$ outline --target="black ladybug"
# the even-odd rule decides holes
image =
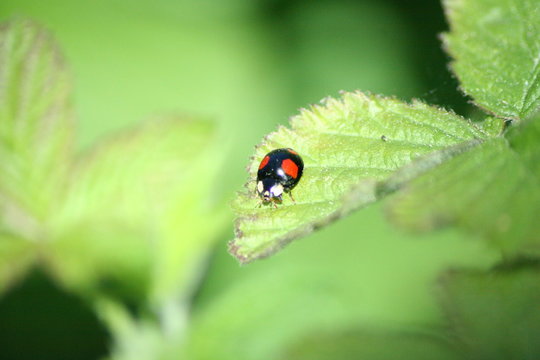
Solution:
[[[284,192],[289,193],[292,199],[291,191],[298,183],[302,175],[304,166],[303,161],[299,154],[290,148],[283,148],[271,151],[263,158],[259,166],[257,176],[257,185],[256,192],[264,203],[272,202],[274,204],[282,202],[282,195]]]

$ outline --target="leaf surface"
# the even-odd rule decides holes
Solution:
[[[34,23],[24,20],[14,20],[1,27],[0,33],[0,99],[0,192],[27,210],[31,210],[33,216],[45,217],[53,185],[58,187],[58,182],[71,156],[71,143],[73,139],[73,117],[70,99],[71,82],[56,43],[46,31]]]
[[[291,128],[281,127],[275,132],[266,137],[258,147],[248,167],[250,178],[243,193],[239,193],[233,204],[236,220],[236,237],[230,244],[230,252],[244,263],[271,255],[293,239],[304,235],[354,210],[377,200],[377,183],[387,178],[397,169],[424,155],[451,147],[466,144],[476,145],[489,135],[455,114],[415,101],[411,105],[394,99],[358,93],[343,93],[341,100],[328,99],[322,104],[303,111],[291,120]],[[286,197],[276,209],[271,206],[257,206],[261,202],[254,193],[257,168],[264,155],[271,150],[284,147],[294,148],[303,158],[305,166],[302,179],[294,190],[295,203]],[[446,156],[454,156],[451,151]]]
[[[469,151],[453,158],[410,182],[403,185],[402,190],[394,196],[387,206],[390,217],[397,224],[409,229],[425,231],[449,225],[455,225],[482,237],[494,247],[509,256],[515,256],[519,254],[540,254],[540,236],[537,230],[537,221],[540,210],[540,139],[540,117],[537,117],[511,130],[506,138],[494,138]]]
[[[217,145],[215,128],[211,122],[173,116],[155,118],[104,142],[88,153],[80,157],[72,170],[66,202],[54,226],[55,241],[52,245],[51,264],[56,274],[68,285],[81,289],[98,287],[102,278],[109,278],[129,288],[135,298],[148,297],[150,302],[160,303],[186,294],[196,279],[196,270],[202,258],[227,218],[213,188],[216,174],[221,168],[223,157]]]
[[[46,241],[48,237],[44,224],[55,212],[62,180],[71,155],[71,143],[73,135],[73,118],[70,100],[71,82],[61,55],[53,38],[41,27],[29,21],[16,19],[0,26],[0,289],[12,281],[31,265],[38,249],[37,243]]]
[[[450,32],[443,37],[446,48],[454,60],[451,66],[461,83],[461,88],[479,106],[500,117],[515,119],[525,118],[536,111],[540,105],[540,7],[537,0],[505,0],[501,1],[483,0],[444,0],[444,6],[450,26]]]

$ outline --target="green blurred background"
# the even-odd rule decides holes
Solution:
[[[436,36],[447,28],[439,2],[431,0],[334,0],[320,1],[298,0],[224,0],[220,1],[126,0],[69,1],[65,0],[1,0],[0,13],[2,21],[16,15],[28,16],[46,25],[58,39],[74,77],[79,149],[90,147],[104,135],[125,128],[153,114],[174,111],[216,120],[225,143],[229,144],[226,164],[214,188],[230,199],[246,180],[245,167],[255,144],[303,107],[344,90],[358,89],[406,99],[418,98],[467,114],[470,109],[447,69],[447,60]],[[462,266],[487,267],[495,256],[476,242],[450,231],[420,237],[402,234],[386,223],[380,206],[372,206],[295,243],[272,258],[242,267],[226,252],[226,242],[233,236],[232,223],[221,235],[200,274],[200,285],[193,296],[187,343],[182,345],[187,358],[208,359],[275,359],[286,357],[289,349],[312,335],[341,332],[353,328],[433,331],[443,324],[432,291],[433,281],[444,268]],[[94,359],[107,356],[111,348],[111,336],[83,299],[66,292],[37,271],[0,298],[0,359]]]

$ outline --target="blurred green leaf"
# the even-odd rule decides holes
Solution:
[[[344,93],[341,100],[327,99],[322,106],[314,106],[309,110],[305,110],[291,120],[292,129],[281,127],[275,132],[266,137],[262,144],[258,146],[248,168],[251,179],[255,179],[259,162],[268,151],[276,148],[291,147],[300,153],[305,163],[304,175],[294,192],[296,204],[287,198],[276,210],[270,206],[257,207],[260,201],[254,193],[254,182],[247,182],[245,192],[239,194],[233,204],[236,217],[236,237],[230,244],[230,252],[244,263],[273,254],[290,241],[343,216],[353,210],[377,200],[376,183],[387,178],[397,169],[426,154],[460,144],[476,145],[488,135],[459,116],[417,101],[409,105],[396,99],[358,93]],[[455,155],[451,152],[447,152],[447,158]]]
[[[465,359],[538,359],[540,355],[540,309],[538,305],[540,300],[540,271],[537,263],[525,261],[513,267],[501,268],[488,272],[462,271],[454,271],[446,274],[441,281],[439,298],[447,317],[451,332]]]
[[[75,158],[69,148],[72,135],[71,110],[68,104],[69,84],[55,44],[43,30],[28,21],[14,21],[2,30],[0,38],[0,100],[3,105],[0,114],[0,292],[37,258],[64,286],[81,295],[91,297],[102,316],[116,333],[118,356],[123,358],[135,352],[122,348],[122,338],[139,340],[149,338],[168,344],[168,335],[175,334],[174,340],[182,339],[185,328],[185,314],[188,300],[199,279],[199,269],[211,245],[228,220],[220,189],[216,184],[228,147],[222,142],[213,123],[185,117],[172,116],[156,118],[107,141]],[[159,319],[130,319],[128,328],[115,325],[122,311],[127,315],[126,306],[134,305],[155,315]],[[108,298],[118,311],[103,310],[99,303]]]
[[[353,359],[374,360],[402,359],[419,360],[430,360],[434,359],[445,360],[455,360],[460,359],[447,341],[432,335],[411,333],[362,331],[357,330],[343,333],[314,335],[305,339],[291,347],[282,358],[300,360],[349,360]]]
[[[56,202],[50,201],[59,195],[60,182],[71,155],[72,127],[72,113],[69,99],[71,86],[70,80],[55,42],[41,27],[29,21],[16,19],[4,24],[0,28],[0,289],[31,263],[37,249],[36,243],[48,239],[43,224],[53,215]]]
[[[133,358],[137,350],[125,344],[142,341],[154,352],[172,344],[176,351],[184,334],[188,299],[199,279],[200,267],[213,242],[229,219],[217,180],[228,148],[219,138],[214,123],[175,115],[158,117],[101,144],[76,158],[71,151],[70,144],[72,136],[71,110],[68,103],[69,83],[54,43],[47,33],[30,22],[21,20],[10,23],[0,35],[0,131],[0,292],[38,258],[62,285],[94,301],[97,310],[110,327],[117,342],[115,358]],[[133,305],[152,314],[148,319],[130,315],[126,306]],[[104,298],[113,306],[103,306]]]
[[[444,5],[450,25],[451,31],[443,37],[447,49],[454,60],[451,65],[461,83],[461,88],[466,94],[471,96],[477,105],[500,117],[516,119],[524,118],[537,110],[540,105],[540,7],[537,0],[444,0]]]
[[[540,236],[537,230],[537,220],[540,209],[540,171],[538,165],[540,161],[540,116],[509,133],[509,140],[497,138],[488,141],[466,153],[461,154],[410,182],[403,184],[402,190],[394,196],[389,204],[388,211],[393,222],[410,229],[424,231],[447,225],[454,224],[483,237],[492,245],[510,256],[521,253],[540,254]]]
[[[41,219],[47,216],[47,205],[51,197],[51,187],[57,185],[58,177],[64,175],[63,171],[71,155],[71,143],[73,139],[73,117],[70,102],[71,83],[56,43],[41,27],[27,20],[14,20],[2,26],[0,34],[0,111],[0,192],[12,201],[16,202],[33,216]]]
[[[151,304],[158,305],[173,298],[184,297],[195,280],[199,264],[218,232],[223,228],[226,218],[218,193],[213,189],[217,173],[221,168],[224,152],[218,145],[214,125],[209,122],[172,116],[154,119],[107,141],[80,157],[72,170],[64,205],[51,229],[56,240],[51,245],[49,260],[56,275],[69,286],[82,289],[102,286],[104,281],[113,280],[115,287],[121,286],[138,299],[148,296]]]

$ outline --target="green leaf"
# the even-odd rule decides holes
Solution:
[[[463,351],[465,359],[537,359],[540,355],[540,309],[538,305],[540,300],[540,269],[537,264],[524,262],[513,268],[501,268],[488,272],[460,271],[450,272],[442,279],[439,297],[450,327],[451,335],[455,338],[457,347]]]
[[[96,289],[106,292],[101,286],[111,282],[135,299],[145,298],[155,306],[187,295],[197,278],[198,266],[227,219],[223,206],[214,190],[216,175],[220,171],[224,153],[221,142],[217,141],[215,127],[209,122],[171,116],[155,119],[102,143],[94,150],[80,157],[71,172],[67,198],[50,230],[55,241],[51,243],[49,262],[57,276],[69,287],[81,290]]]
[[[444,5],[450,25],[451,31],[443,36],[446,48],[454,59],[451,66],[461,83],[461,88],[479,106],[499,117],[515,119],[525,118],[539,108],[540,104],[540,7],[537,0],[445,0]]]
[[[65,168],[71,155],[71,142],[73,138],[73,116],[70,102],[71,82],[56,44],[48,33],[32,22],[24,20],[13,20],[0,28],[0,106],[0,194],[8,198],[36,218],[41,219],[48,216],[50,200],[53,196],[51,189],[58,185],[59,178],[64,175]]]
[[[72,126],[72,112],[69,100],[71,89],[70,79],[55,41],[39,26],[27,20],[14,20],[0,26],[0,289],[22,274],[36,256],[37,244],[47,239],[44,223],[54,212],[58,196],[60,184],[71,154]]]
[[[540,111],[528,121],[518,126],[511,127],[507,136],[511,148],[518,154],[520,159],[530,172],[530,175],[540,181],[540,147],[539,143],[540,139]]]
[[[353,359],[382,360],[399,358],[405,360],[430,360],[434,359],[455,360],[459,359],[449,343],[433,335],[412,333],[363,331],[357,330],[342,333],[313,335],[294,345],[282,358],[300,360],[348,360]]]
[[[508,140],[504,138],[495,138],[484,143],[468,152],[461,154],[410,182],[401,184],[402,190],[393,197],[388,207],[390,218],[399,225],[409,229],[423,231],[454,224],[484,238],[493,246],[509,256],[526,253],[540,255],[540,237],[537,230],[537,220],[540,209],[540,140],[540,116],[510,132]]]
[[[246,191],[239,194],[232,205],[236,216],[236,237],[230,244],[230,252],[244,263],[273,254],[289,242],[378,199],[376,182],[386,179],[397,169],[426,154],[460,144],[469,143],[474,146],[487,137],[485,133],[455,114],[415,101],[411,105],[395,99],[358,93],[344,93],[340,100],[326,99],[322,106],[314,106],[309,110],[305,110],[291,120],[291,129],[282,127],[270,135],[257,147],[256,152],[248,167],[251,181],[246,184]],[[256,173],[259,162],[269,150],[288,146],[300,153],[305,163],[304,174],[299,184],[294,190],[295,204],[287,198],[276,210],[270,206],[257,207],[260,202],[254,192]]]

